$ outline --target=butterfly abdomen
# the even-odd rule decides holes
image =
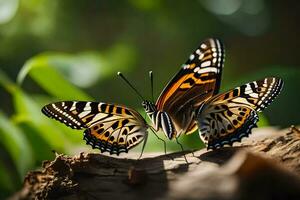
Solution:
[[[173,123],[169,115],[165,112],[159,111],[157,114],[157,116],[160,127],[169,139],[173,139],[176,135],[176,131]]]
[[[155,112],[148,114],[148,115],[152,122],[154,126],[154,129],[157,131],[161,129],[165,134],[167,138],[172,139],[176,136],[176,131],[173,123],[170,117],[166,112],[160,111],[155,111]]]
[[[142,104],[144,108],[154,127],[155,131],[157,131],[160,129],[164,132],[167,138],[172,139],[176,135],[176,131],[174,127],[174,125],[170,117],[167,113],[163,111],[157,110],[156,106],[151,102],[147,101],[143,101],[143,103]]]

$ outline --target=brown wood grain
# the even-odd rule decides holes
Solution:
[[[124,200],[131,199],[257,199],[300,199],[300,131],[294,127],[290,129],[278,130],[273,128],[263,129],[257,129],[252,135],[237,146],[224,148],[213,151],[199,150],[194,152],[194,156],[189,152],[181,152],[154,156],[146,153],[141,160],[130,159],[131,155],[136,158],[136,155],[128,154],[128,158],[116,158],[94,153],[85,153],[72,157],[58,153],[53,161],[45,161],[41,170],[29,172],[25,179],[23,188],[10,199],[120,199]],[[188,164],[184,161],[183,154],[188,160]]]

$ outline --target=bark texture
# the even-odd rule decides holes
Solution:
[[[227,147],[213,151],[199,150],[194,152],[194,156],[188,152],[182,152],[163,155],[144,154],[144,158],[140,160],[125,158],[116,158],[93,153],[83,153],[74,157],[58,154],[53,161],[45,161],[41,170],[29,172],[25,179],[23,188],[10,199],[114,199],[179,199],[235,199],[239,200],[256,199],[300,199],[300,130],[292,126],[289,130],[277,130],[273,128],[263,129],[257,129],[250,137],[234,147]],[[184,162],[184,154],[189,163]]]

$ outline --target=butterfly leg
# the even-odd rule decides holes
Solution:
[[[197,158],[194,153],[192,149],[191,152],[191,153],[193,157]]]
[[[164,152],[166,156],[173,160],[175,159],[169,155],[167,155],[167,151],[166,144],[165,140],[164,140],[157,135],[155,129],[152,127],[150,127],[151,130],[157,138],[157,139],[161,140],[164,144]]]
[[[178,141],[178,137],[176,137],[176,142],[181,148],[182,152],[184,152],[184,149],[182,144]],[[187,164],[189,164],[187,159],[185,155],[183,153],[183,156]]]
[[[300,130],[293,125],[291,125],[290,130],[291,132],[295,132],[300,133]]]
[[[140,160],[142,156],[147,142],[148,136],[148,134],[146,134],[145,137],[142,148],[140,156],[139,155],[138,160]]]

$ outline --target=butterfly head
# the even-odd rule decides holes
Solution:
[[[142,100],[142,105],[144,109],[146,112],[147,113],[152,113],[156,111],[157,110],[155,104],[149,101],[145,100],[143,102]]]

